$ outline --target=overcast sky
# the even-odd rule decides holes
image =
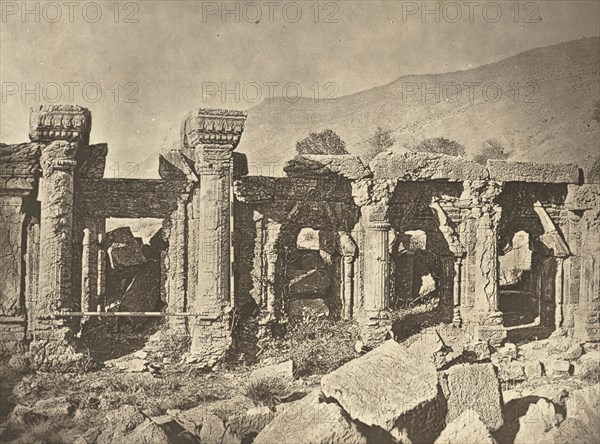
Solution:
[[[387,83],[403,75],[456,71],[487,64],[533,48],[600,34],[599,1],[483,2],[322,1],[318,2],[228,2],[225,10],[223,2],[164,1],[124,2],[29,2],[24,10],[20,2],[2,2],[0,29],[0,71],[2,90],[0,141],[10,143],[27,141],[28,109],[38,103],[78,103],[93,110],[92,142],[108,142],[110,150],[123,156],[128,147],[170,145],[184,115],[194,107],[248,108],[271,95],[295,95],[300,89],[306,97],[325,97],[346,95]],[[223,97],[217,90],[224,87],[230,92]]]

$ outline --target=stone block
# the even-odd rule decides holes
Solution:
[[[478,413],[481,419],[490,431],[497,431],[503,424],[503,417],[502,408],[503,404],[499,381],[497,375],[496,370],[492,364],[460,364],[452,367],[448,370],[440,374],[440,380],[443,392],[447,402],[447,411],[446,422],[451,422],[458,418],[464,411],[471,409]]]
[[[560,376],[560,375],[564,376],[569,374],[571,370],[571,365],[568,361],[557,359],[553,359],[549,358],[543,362],[546,375],[553,375]]]
[[[435,153],[415,152],[400,152],[389,151],[378,154],[369,165],[376,179],[396,179],[404,181],[444,180],[452,182],[461,182],[467,180],[487,179],[488,175],[487,169],[475,162],[458,157]]]
[[[555,409],[553,404],[545,399],[541,399],[536,403],[530,405],[525,415],[520,418],[518,431],[515,437],[514,444],[530,444],[550,442],[545,439],[546,434],[552,429],[558,426],[558,421]]]
[[[475,411],[468,409],[463,412],[460,416],[453,421],[449,423],[436,440],[434,444],[463,444],[467,443],[488,444],[496,444],[489,431],[479,416]]]
[[[347,417],[343,411],[337,404],[324,402],[318,389],[302,399],[286,405],[270,424],[265,427],[255,438],[254,444],[271,444],[275,443],[288,444],[304,443],[309,444],[331,444],[335,443],[354,444],[367,444],[367,439]]]
[[[488,160],[487,167],[491,179],[506,182],[552,183],[576,184],[579,183],[580,174],[579,169],[575,164],[544,163],[526,162],[515,162],[500,160]]]
[[[290,381],[294,378],[293,369],[293,360],[288,360],[281,363],[260,368],[256,369],[251,372],[250,379],[252,380],[267,379],[278,378],[286,381]]]
[[[312,176],[335,175],[354,180],[370,177],[372,173],[362,162],[359,156],[347,154],[348,155],[301,155],[297,156],[292,160],[287,162],[283,169],[290,177],[301,176],[308,177]]]
[[[376,426],[388,431],[396,428],[400,430],[406,429],[410,439],[431,435],[440,431],[443,426],[443,417],[440,424],[431,424],[432,430],[427,430],[424,423],[434,414],[438,406],[438,385],[436,369],[432,361],[416,357],[395,341],[389,340],[365,355],[346,364],[329,374],[322,377],[321,382],[322,392],[328,397],[336,400],[351,418],[370,426]]]

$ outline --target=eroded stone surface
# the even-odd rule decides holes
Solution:
[[[487,165],[491,179],[508,182],[556,183],[573,184],[579,183],[579,178],[580,174],[577,165],[571,164],[545,163],[523,162],[519,162],[499,160],[488,160]]]
[[[457,418],[447,424],[445,428],[435,442],[435,444],[463,444],[467,443],[488,444],[496,444],[489,431],[477,413],[473,410],[467,409]]]
[[[304,443],[311,444],[330,444],[337,443],[360,444],[368,444],[365,436],[360,433],[356,426],[348,420],[342,410],[337,404],[323,401],[320,390],[315,390],[301,400],[288,404],[284,410],[268,425],[257,435],[254,441],[255,444],[271,444],[275,443],[290,444]]]
[[[450,422],[456,419],[466,410],[471,409],[475,411],[490,431],[497,431],[503,424],[503,415],[502,410],[503,402],[496,370],[492,364],[461,364],[452,367],[443,373],[441,380],[442,389],[447,402],[447,410],[446,421]]]
[[[397,342],[390,340],[364,355],[350,362],[322,378],[321,383],[322,391],[326,397],[335,399],[352,418],[370,426],[378,426],[390,432],[396,426],[400,429],[406,428],[409,436],[428,432],[418,429],[419,421],[428,417],[428,411],[437,409],[438,384],[435,366],[426,359],[420,360],[416,358]],[[429,427],[436,428],[438,424],[428,424]]]

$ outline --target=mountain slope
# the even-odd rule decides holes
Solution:
[[[465,71],[432,75],[406,76],[386,85],[339,98],[332,104],[303,99],[295,103],[282,99],[263,103],[250,109],[245,131],[238,150],[247,154],[250,165],[250,174],[279,174],[284,163],[295,155],[295,142],[313,131],[331,128],[345,140],[351,153],[364,154],[366,150],[365,140],[380,126],[393,129],[399,147],[427,138],[441,136],[453,139],[465,145],[468,157],[475,154],[485,139],[496,138],[511,152],[511,159],[544,162],[574,162],[587,167],[600,152],[600,125],[592,117],[595,103],[600,99],[600,38],[596,37],[531,50],[498,62]]]

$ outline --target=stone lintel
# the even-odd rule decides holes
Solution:
[[[436,153],[414,152],[403,151],[401,152],[387,151],[379,154],[370,162],[369,166],[375,177],[381,179],[396,179],[400,181],[418,181],[439,180],[453,182],[461,182],[467,180],[487,179],[489,175],[484,167],[475,162],[458,157]]]
[[[77,105],[40,105],[31,108],[30,115],[30,128],[29,135],[32,142],[49,142],[58,140],[62,140],[81,143],[83,145],[89,144],[89,138],[91,129],[92,117],[89,110]]]
[[[488,160],[487,164],[487,168],[490,174],[490,178],[505,182],[553,183],[578,184],[580,180],[580,172],[578,166],[574,164],[546,163],[524,162],[515,162],[500,160]]]
[[[290,177],[300,177],[327,176],[331,175],[340,176],[347,179],[354,180],[366,178],[372,176],[371,171],[364,165],[359,156],[346,154],[348,155],[299,155],[287,162],[283,169]]]

